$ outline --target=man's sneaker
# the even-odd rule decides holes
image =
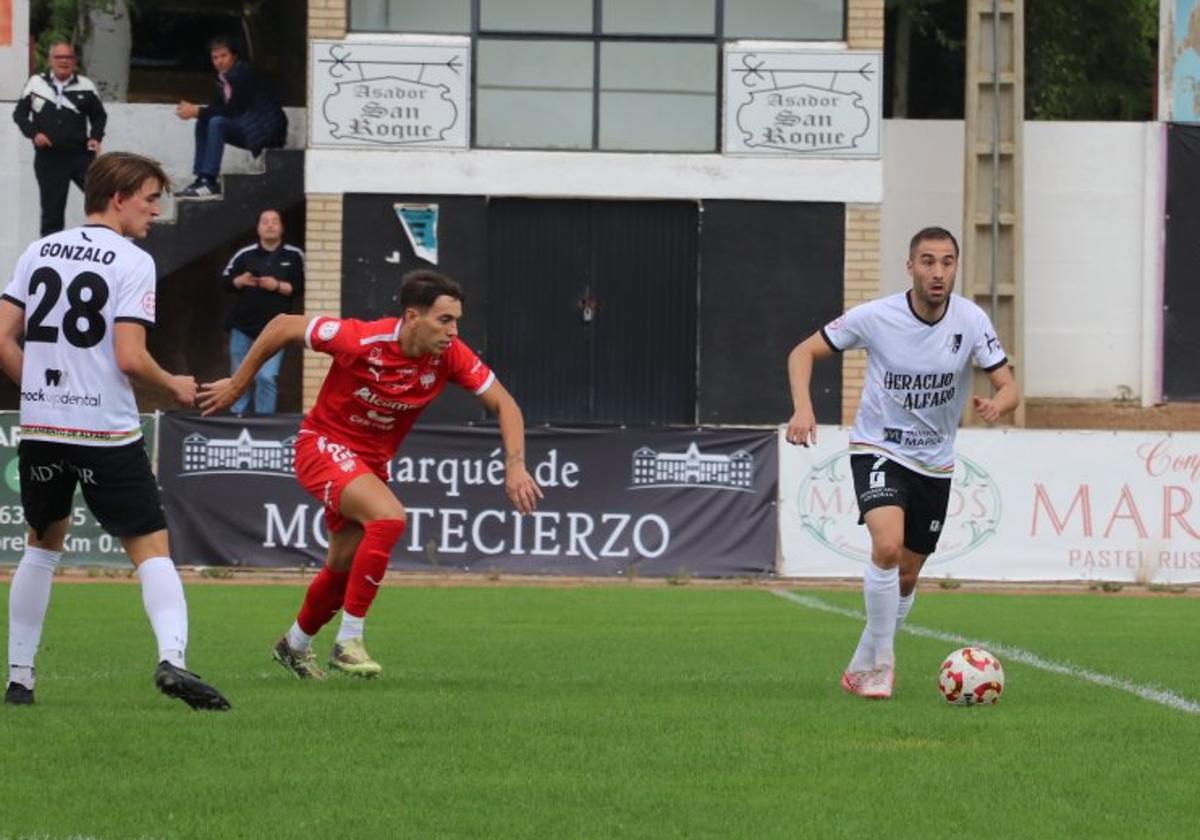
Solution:
[[[155,686],[166,696],[180,699],[193,709],[200,710],[229,710],[231,706],[218,690],[204,682],[199,676],[163,660],[158,665],[155,675]]]
[[[10,682],[7,687],[4,699],[5,704],[12,705],[34,705],[34,690],[23,685],[17,682]]]
[[[868,673],[860,688],[859,695],[869,699],[890,699],[893,693],[894,679],[894,666],[884,665],[877,667]]]
[[[283,636],[275,645],[272,650],[272,658],[297,677],[303,679],[326,680],[326,673],[318,665],[315,655],[310,648],[302,652],[296,651],[288,644],[287,637]]]
[[[201,178],[197,178],[193,183],[176,194],[176,198],[199,199],[212,199],[221,197],[221,188],[219,184],[215,179]]]
[[[382,670],[382,666],[369,656],[361,639],[349,639],[334,645],[329,663],[330,667],[350,675],[369,678],[378,676]]]
[[[862,686],[871,672],[869,670],[855,671],[847,669],[842,674],[840,683],[843,690],[847,693],[856,695],[861,693]]]

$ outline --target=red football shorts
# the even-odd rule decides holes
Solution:
[[[360,475],[373,474],[386,483],[387,477],[386,463],[369,463],[348,447],[318,433],[303,431],[296,438],[294,468],[296,477],[303,488],[323,505],[326,523],[329,532],[338,532],[343,528],[346,520],[341,516],[341,496],[345,488]]]

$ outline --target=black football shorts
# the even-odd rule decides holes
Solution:
[[[904,548],[927,557],[934,552],[944,526],[953,479],[927,476],[909,469],[883,456],[871,454],[852,454],[851,467],[860,515],[859,523],[863,523],[862,515],[873,508],[897,505],[905,510]]]
[[[41,537],[49,525],[71,515],[75,490],[79,485],[85,502],[105,531],[116,537],[135,537],[166,529],[166,521],[157,482],[143,441],[112,447],[90,446],[33,440],[22,440],[18,447],[21,499],[27,524]]]

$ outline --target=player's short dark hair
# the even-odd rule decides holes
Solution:
[[[910,258],[915,254],[918,246],[922,241],[929,240],[948,240],[953,244],[956,257],[959,255],[959,246],[957,241],[953,235],[949,231],[944,228],[935,226],[920,229],[912,238],[910,242]]]
[[[416,269],[405,274],[402,278],[399,300],[402,312],[410,307],[426,310],[441,296],[448,296],[462,302],[464,298],[462,290],[458,283],[444,275],[429,269]]]
[[[224,34],[218,34],[209,39],[207,43],[207,48],[210,53],[216,49],[223,48],[227,50],[235,56],[239,56],[239,51],[235,41],[230,35]]]
[[[84,188],[84,214],[102,213],[107,210],[112,199],[118,195],[124,198],[134,195],[148,179],[155,179],[162,191],[170,191],[170,182],[161,165],[156,161],[144,156],[126,152],[111,152],[100,155],[92,162],[87,171]]]

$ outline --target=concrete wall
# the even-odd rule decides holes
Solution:
[[[1025,126],[1025,237],[1024,248],[1026,391],[1032,397],[1092,399],[1137,398],[1147,405],[1159,398],[1160,279],[1162,127],[1157,123],[1030,123]],[[882,292],[894,292],[909,286],[904,264],[910,235],[925,225],[940,224],[958,235],[962,226],[963,134],[962,122],[888,121],[884,135],[885,163],[882,232]]]
[[[10,7],[10,16],[7,22],[10,26],[10,35],[7,42],[0,42],[0,101],[4,100],[15,99],[20,93],[28,76],[29,45],[29,0],[12,0]]]
[[[17,259],[26,246],[38,236],[40,215],[37,183],[33,173],[33,148],[10,120],[15,101],[0,102],[0,203],[4,211],[0,218],[0,275],[6,284]],[[194,121],[183,122],[174,116],[174,105],[105,103],[109,115],[104,151],[128,151],[148,155],[162,162],[177,189],[191,182]],[[227,148],[222,168],[225,174],[262,171],[263,161],[240,149]],[[307,131],[305,108],[287,108],[289,123],[287,148],[303,148]],[[69,226],[83,222],[82,192],[71,187],[65,223]],[[166,198],[162,219],[167,220],[174,218],[174,201]]]

